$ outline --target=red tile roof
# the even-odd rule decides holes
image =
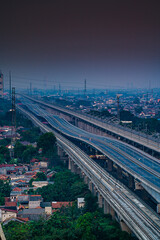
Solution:
[[[2,174],[0,174],[0,180],[7,180],[8,178],[6,175]]]
[[[0,168],[5,167],[15,167],[15,165],[13,164],[0,164]]]
[[[14,191],[18,192],[16,191],[20,192],[23,190],[17,187],[16,187],[12,190]]]
[[[19,213],[17,212],[19,211],[10,209],[0,208],[2,210],[8,212],[12,212]]]
[[[17,202],[5,202],[5,206],[8,207],[13,207],[17,206]]]
[[[29,221],[29,218],[25,218],[17,217],[17,219],[25,222]]]
[[[52,202],[52,208],[57,209],[61,208],[63,206],[64,207],[68,206],[72,206],[73,202]]]

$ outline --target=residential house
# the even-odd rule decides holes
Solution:
[[[32,185],[38,188],[40,188],[44,186],[46,186],[50,183],[47,181],[34,181],[33,180]]]
[[[31,208],[35,208],[40,207],[40,203],[44,200],[43,199],[41,195],[30,195],[29,198],[29,210]]]
[[[46,216],[45,209],[39,208],[34,209],[30,208],[31,209],[24,209],[21,211],[19,211],[17,216],[21,218],[28,218],[29,220],[33,220],[35,221],[40,219],[41,218],[45,218]]]
[[[77,204],[78,208],[83,208],[85,204],[85,202],[84,198],[77,198]]]
[[[52,202],[52,208],[55,212],[56,211],[61,208],[63,207],[67,207],[72,206],[73,202]]]
[[[17,210],[8,209],[2,208],[0,208],[0,221],[3,222],[7,219],[14,217],[16,218],[17,216]]]

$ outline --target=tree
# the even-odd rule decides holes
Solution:
[[[5,162],[5,160],[3,154],[0,154],[0,164],[6,163]]]
[[[0,141],[0,145],[6,146],[11,143],[11,139],[10,138],[6,138],[1,140]]]
[[[124,110],[123,109],[120,113],[120,120],[123,121],[133,121],[134,117],[134,116],[131,112]]]
[[[89,193],[85,195],[85,201],[84,212],[93,212],[97,210],[98,209],[97,198],[98,197],[93,196],[90,191]]]
[[[46,154],[48,152],[53,152],[54,150],[56,139],[56,138],[53,133],[49,132],[50,133],[46,133],[40,136],[38,140],[37,145],[38,149],[41,148],[42,148],[43,155],[44,154]]]
[[[22,159],[24,163],[30,163],[30,161],[37,152],[36,148],[32,147],[34,146],[29,145],[28,147],[27,145],[26,151],[25,149],[22,155]]]
[[[0,180],[0,192],[1,196],[5,197],[9,197],[10,196],[11,188],[11,187],[8,182],[3,182],[5,181]]]
[[[16,142],[15,146],[14,147],[14,156],[18,158],[21,158],[23,153],[26,149],[26,146],[25,146],[19,142]]]
[[[5,161],[9,162],[10,160],[10,153],[8,148],[4,146],[0,146],[0,154],[2,154],[5,160]]]
[[[21,133],[22,139],[22,141],[27,141],[33,143],[33,142],[37,142],[39,137],[40,131],[41,130],[37,127],[33,127],[29,130],[25,131]]]
[[[46,181],[47,179],[46,175],[42,172],[37,172],[36,177],[35,181],[36,180],[37,181]]]
[[[139,98],[137,96],[133,101],[134,104],[139,104],[140,102]]]

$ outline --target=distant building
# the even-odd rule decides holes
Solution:
[[[0,71],[0,98],[4,97],[3,96],[3,75]]]
[[[52,202],[52,207],[54,211],[56,211],[61,208],[64,207],[68,207],[72,206],[73,202]]]
[[[47,181],[33,181],[32,184],[34,187],[40,188],[48,185],[50,183]]]
[[[77,198],[77,204],[78,208],[83,208],[85,204],[85,202],[84,198]]]

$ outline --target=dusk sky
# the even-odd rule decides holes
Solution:
[[[8,73],[10,69],[12,73],[13,83],[16,87],[28,87],[31,80],[33,87],[50,87],[61,85],[62,89],[83,88],[85,78],[87,81],[87,88],[127,88],[135,87],[139,88],[144,87],[149,88],[160,87],[160,0],[104,0],[87,0],[83,1],[57,0],[1,0],[0,27],[0,68],[4,75],[5,83],[8,87]]]

